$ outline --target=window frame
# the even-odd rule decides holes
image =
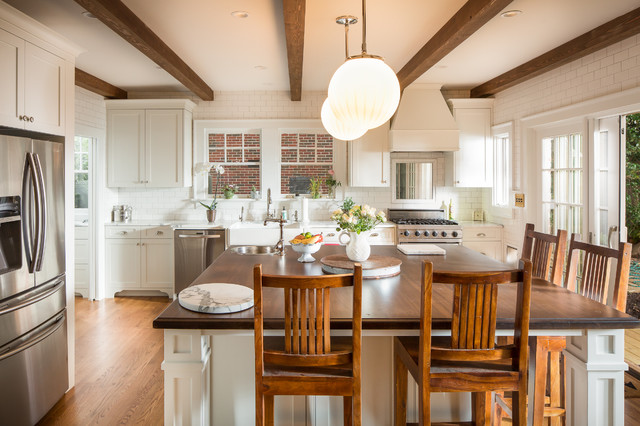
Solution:
[[[493,164],[492,166],[493,170],[491,198],[491,214],[498,217],[512,219],[513,217],[513,205],[512,201],[513,185],[513,177],[512,173],[513,167],[513,148],[514,144],[513,137],[513,121],[508,122],[492,126],[492,132]],[[496,189],[496,180],[498,175],[502,175],[506,188],[506,204],[502,205],[498,205],[495,201]],[[498,153],[497,144],[504,141],[506,138],[506,152],[504,155],[505,168],[499,172],[498,167],[503,162],[498,160]]]

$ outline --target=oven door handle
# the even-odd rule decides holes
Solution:
[[[0,362],[41,342],[59,329],[64,323],[65,314],[61,314],[56,318],[54,320],[44,324],[45,328],[32,336],[28,335],[24,337],[25,340],[21,344],[14,348],[11,348],[10,343],[3,348],[0,348]]]

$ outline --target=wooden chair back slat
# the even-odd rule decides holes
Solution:
[[[525,227],[525,232],[522,255],[522,258],[531,260],[533,269],[532,272],[534,277],[542,278],[555,284],[561,286],[562,282],[564,262],[566,257],[567,237],[567,231],[563,230],[558,230],[556,236],[535,231],[534,224],[528,223]]]
[[[580,242],[578,234],[572,234],[569,246],[569,256],[566,281],[568,290],[577,291],[584,296],[604,304],[608,304],[621,311],[625,311],[631,255],[631,244],[621,242],[617,249]],[[616,260],[615,279],[611,280],[613,260]],[[613,300],[608,300],[611,281],[613,285]],[[585,253],[579,275],[578,271],[581,254]],[[576,285],[580,279],[580,288]]]
[[[320,364],[325,365],[333,359],[345,361],[343,356],[333,357],[326,356],[332,353],[331,340],[330,291],[334,288],[361,286],[361,267],[353,274],[344,274],[318,277],[265,275],[261,273],[260,265],[256,265],[254,273],[254,280],[258,280],[257,273],[259,268],[260,296],[264,287],[282,288],[284,292],[284,355],[298,355],[302,357],[318,357]],[[296,360],[292,357],[284,357],[277,355],[278,359],[288,359],[295,365],[309,365],[309,360]],[[361,305],[361,289],[360,296],[354,304]],[[361,324],[357,327],[361,330]]]

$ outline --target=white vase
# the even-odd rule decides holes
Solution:
[[[363,231],[358,234],[358,233],[351,231],[343,231],[339,236],[338,241],[339,239],[340,244],[346,244],[346,254],[349,259],[356,262],[366,261],[370,255],[370,245],[368,239],[371,231]],[[343,242],[344,236],[349,238],[347,242]]]

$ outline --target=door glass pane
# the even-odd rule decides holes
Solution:
[[[74,204],[75,208],[88,208],[88,173],[83,172],[81,173],[75,173],[75,195]]]
[[[571,137],[570,146],[570,162],[569,167],[574,168],[582,168],[582,139],[580,134],[573,134],[569,136]]]
[[[561,136],[557,138],[558,142],[557,155],[557,164],[554,166],[557,168],[565,168],[569,167],[568,155],[568,151],[569,145],[567,136]]]
[[[553,150],[554,142],[554,138],[546,138],[542,140],[542,169],[550,169],[554,167]]]
[[[543,214],[543,228],[547,233],[556,234],[555,223],[555,212],[553,208],[553,204],[547,203],[542,204]]]
[[[599,164],[599,168],[607,168],[608,162],[608,131],[600,131],[600,137],[598,142],[599,144],[599,156],[596,160]]]
[[[570,172],[564,171],[557,171],[557,178],[556,195],[555,199],[559,202],[569,202],[568,189],[568,173]]]
[[[597,242],[601,245],[608,245],[608,210],[599,210],[599,241]]]
[[[570,178],[570,183],[569,192],[571,196],[569,202],[577,204],[582,204],[582,170],[577,170],[575,171],[569,172],[571,177]]]
[[[599,196],[599,205],[607,207],[608,203],[608,199],[609,195],[608,190],[608,171],[599,171],[599,187],[598,189],[600,193]]]
[[[553,196],[553,186],[552,181],[554,172],[542,172],[542,187],[543,191],[542,198],[543,201],[553,201],[554,197]]]
[[[569,219],[567,223],[568,224],[567,229],[569,234],[574,233],[580,233],[582,228],[582,208],[577,206],[571,206],[569,210]]]

